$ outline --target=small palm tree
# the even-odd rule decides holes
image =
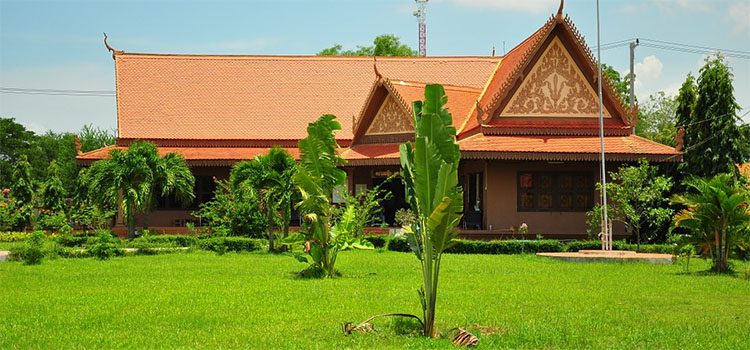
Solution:
[[[728,260],[730,251],[741,237],[748,234],[750,229],[750,200],[746,191],[728,174],[721,174],[709,179],[695,178],[686,181],[687,188],[693,192],[674,196],[671,202],[681,204],[687,207],[678,213],[674,219],[674,226],[686,228],[689,232],[693,242],[703,242],[713,260],[712,270],[716,272],[726,272],[730,270]]]
[[[195,180],[182,156],[171,152],[163,158],[159,158],[156,146],[152,143],[143,141],[136,141],[131,144],[127,151],[115,150],[110,151],[110,159],[105,159],[95,162],[88,171],[90,196],[101,206],[120,206],[127,225],[129,238],[135,238],[135,214],[139,212],[148,213],[153,203],[156,189],[160,189],[162,197],[173,193],[187,202],[191,201],[194,197],[193,189]]]
[[[291,209],[293,198],[298,197],[298,192],[292,180],[296,168],[294,158],[285,150],[279,147],[273,147],[268,154],[255,157],[252,161],[239,162],[233,169],[230,178],[231,183],[233,188],[240,188],[244,186],[249,186],[259,195],[260,205],[265,214],[268,224],[266,235],[269,240],[269,251],[275,251],[274,242],[276,238],[272,231],[274,222],[278,220],[282,226],[282,238],[288,236],[289,225],[291,218]]]

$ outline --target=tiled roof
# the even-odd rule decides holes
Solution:
[[[448,99],[446,106],[453,118],[453,125],[458,129],[463,125],[480,93],[481,89],[476,88],[448,85],[444,85],[445,94]],[[393,87],[398,93],[404,101],[415,101],[424,99],[424,91],[425,83],[416,82],[396,81],[391,80],[390,82]],[[411,110],[411,104],[407,105]]]
[[[352,139],[351,117],[359,113],[376,78],[372,57],[265,56],[225,56],[134,54],[120,53],[115,56],[117,92],[119,137],[130,139],[278,139],[299,139],[305,136],[307,124],[323,114],[336,114],[344,129],[336,135],[341,139]],[[464,86],[481,89],[500,58],[496,57],[427,57],[393,58],[384,57],[377,60],[377,69],[384,76],[406,80]]]
[[[513,155],[514,159],[533,159],[538,155],[565,155],[573,155],[574,159],[587,160],[596,160],[600,152],[600,138],[596,136],[519,136],[503,135],[491,136],[479,134],[468,137],[458,142],[463,155],[471,158],[472,154],[485,158],[493,158],[494,153],[498,159],[507,159],[509,154]],[[604,138],[605,152],[611,159],[626,160],[636,160],[640,158],[661,161],[677,161],[681,160],[681,154],[673,148],[635,135],[627,136],[608,136]]]
[[[183,156],[187,160],[189,164],[218,163],[223,163],[230,164],[237,161],[253,159],[255,156],[267,154],[271,148],[265,147],[158,147],[159,156],[163,156],[169,153],[177,153]],[[114,149],[127,150],[126,146],[110,146],[79,155],[77,159],[80,164],[88,164],[94,161],[101,159],[109,158],[109,152]],[[298,148],[290,148],[286,148],[296,160],[300,157]]]

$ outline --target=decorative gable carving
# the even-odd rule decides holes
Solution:
[[[407,114],[398,102],[392,95],[388,95],[382,104],[380,108],[365,134],[368,135],[378,135],[393,134],[410,133],[414,131],[413,121],[410,115]]]
[[[566,117],[599,117],[598,96],[594,89],[585,77],[562,43],[556,36],[550,43],[503,110],[499,116],[520,116],[543,117],[557,116]],[[611,117],[610,112],[605,108],[603,112],[606,117]]]

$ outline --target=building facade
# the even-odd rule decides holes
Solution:
[[[413,139],[412,101],[423,99],[424,85],[435,83],[443,84],[461,152],[460,175],[465,194],[463,230],[482,238],[514,233],[514,228],[525,222],[531,234],[541,233],[548,237],[571,238],[585,235],[586,212],[599,200],[594,184],[599,181],[599,108],[597,65],[571,20],[560,13],[554,15],[537,31],[502,57],[354,57],[183,55],[130,53],[112,49],[116,68],[118,131],[117,145],[79,155],[78,162],[84,166],[107,156],[110,149],[127,147],[133,140],[149,140],[157,144],[161,153],[176,152],[184,156],[196,176],[196,202],[192,208],[182,208],[164,199],[150,218],[151,226],[175,228],[198,220],[190,214],[200,202],[210,200],[214,178],[227,178],[232,164],[266,153],[272,146],[279,145],[298,158],[297,140],[305,137],[306,126],[323,114],[335,114],[343,128],[337,135],[348,176],[348,190],[355,193],[379,185],[395,194],[384,206],[385,221],[392,222],[395,211],[404,206],[403,185],[389,176],[399,171],[399,144]],[[634,135],[637,111],[628,107],[605,78],[603,85],[604,144],[609,169],[644,158],[652,162],[678,162],[682,154],[673,148]]]

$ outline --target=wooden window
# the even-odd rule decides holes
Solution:
[[[581,212],[590,210],[593,206],[594,182],[592,173],[570,172],[519,172],[517,188],[517,211],[546,211]]]

